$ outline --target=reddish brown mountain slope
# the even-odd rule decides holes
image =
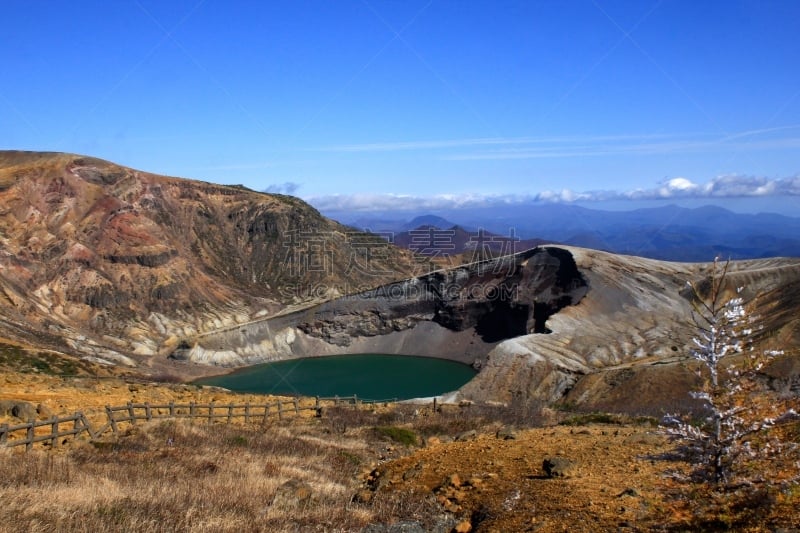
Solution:
[[[141,172],[97,159],[67,154],[0,151],[0,335],[130,363],[118,354],[150,354],[170,352],[178,337],[277,311],[286,304],[406,277],[412,273],[414,262],[410,253],[387,245],[374,236],[356,232],[321,216],[314,208],[295,198],[254,192],[241,187],[217,185]]]

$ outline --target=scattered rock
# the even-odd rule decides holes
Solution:
[[[477,434],[476,430],[470,430],[458,434],[455,438],[455,441],[469,441],[477,439]]]
[[[515,490],[505,498],[502,504],[503,509],[507,511],[512,511],[517,504],[520,499],[521,495],[520,490]]]
[[[11,416],[26,422],[29,420],[37,418],[37,410],[35,406],[28,402],[12,400],[0,400],[0,416]]]
[[[447,499],[445,501],[444,508],[447,512],[455,514],[462,512],[462,507],[458,504],[451,500]]]
[[[576,469],[576,467],[573,461],[564,457],[549,457],[544,459],[542,467],[546,475],[550,478],[564,478],[574,476]]]
[[[15,402],[11,400],[0,400],[0,416],[11,416],[11,410]]]
[[[430,436],[432,437],[428,437],[425,441],[425,446],[433,446],[441,444],[442,442],[440,438],[435,436]]]
[[[496,438],[504,440],[513,440],[517,438],[517,434],[514,428],[510,426],[505,426],[498,430],[496,434]]]
[[[424,463],[420,462],[413,467],[405,471],[402,476],[403,480],[406,481],[416,478],[421,473]]]
[[[472,523],[468,520],[463,520],[456,525],[453,529],[453,532],[458,533],[470,533],[472,530]]]
[[[476,489],[478,489],[482,488],[484,484],[483,480],[477,477],[471,477],[467,482],[468,485]]]
[[[377,469],[373,469],[366,478],[365,483],[370,490],[375,491],[379,489],[387,484],[391,482],[389,478],[384,475],[384,473]]]
[[[629,487],[622,491],[617,497],[619,498],[625,496],[638,497],[639,493],[635,488]]]
[[[48,407],[43,404],[38,404],[36,408],[37,414],[42,418],[46,419],[53,418],[54,414]]]
[[[307,483],[296,479],[292,479],[279,486],[273,498],[271,505],[282,509],[290,509],[304,506],[308,504],[312,498],[313,492],[311,486]]]
[[[450,487],[459,488],[463,485],[463,483],[460,477],[456,472],[447,477],[446,486]]]
[[[449,499],[455,503],[460,504],[464,502],[466,498],[466,493],[462,490],[455,490],[450,493]]]

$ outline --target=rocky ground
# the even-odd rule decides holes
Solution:
[[[336,493],[322,498],[331,508],[341,508],[340,525],[330,524],[330,531],[408,532],[413,531],[626,531],[719,529],[730,526],[740,530],[773,531],[799,524],[798,490],[777,492],[738,508],[716,497],[701,486],[680,487],[663,474],[670,469],[686,470],[687,465],[661,458],[672,447],[647,420],[546,410],[533,421],[545,426],[518,430],[474,406],[447,406],[436,414],[427,406],[408,406],[354,414],[340,413],[270,429],[276,435],[336,450],[335,457],[346,457],[352,474],[336,481]],[[43,407],[45,413],[65,414],[80,410],[99,415],[104,405],[121,405],[127,402],[265,402],[264,397],[235,395],[219,390],[176,384],[147,383],[116,378],[63,378],[31,373],[1,372],[0,377],[0,401],[20,401]],[[308,464],[299,468],[312,475],[308,486],[320,488],[333,483],[315,455],[303,458]],[[125,444],[126,440],[149,442],[164,431],[157,428],[121,437],[120,449],[145,450],[151,444]],[[376,437],[374,426],[384,424],[406,429],[417,443],[409,445],[392,433]],[[269,530],[301,531],[300,522],[289,513],[284,520],[275,514]],[[221,448],[206,452],[221,471],[236,436],[222,442]],[[165,460],[163,442],[150,459],[156,466]],[[279,489],[271,484],[264,497],[275,499]],[[143,521],[129,524],[135,530],[150,531]],[[124,458],[113,454],[101,460],[111,462]],[[297,458],[288,458],[299,478]],[[16,449],[4,457],[18,457],[22,450]],[[210,473],[199,482],[214,484]],[[58,452],[38,452],[70,454],[71,445]],[[14,421],[7,414],[0,423]],[[209,530],[192,526],[190,530]]]
[[[502,435],[483,433],[466,442],[438,443],[379,468],[373,476],[381,491],[412,491],[434,494],[439,504],[481,531],[604,531],[626,528],[630,530],[654,527],[654,518],[665,505],[660,474],[666,468],[666,464],[647,458],[667,450],[663,438],[653,434],[650,428],[612,425],[580,425],[531,429],[518,432],[509,441]],[[542,467],[547,462],[550,476]]]

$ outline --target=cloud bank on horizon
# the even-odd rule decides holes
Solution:
[[[427,196],[402,194],[344,194],[317,196],[304,196],[305,200],[324,212],[348,211],[355,212],[386,211],[417,211],[424,210],[492,208],[533,203],[560,203],[700,199],[787,197],[800,197],[800,175],[777,179],[762,177],[729,175],[717,177],[705,183],[696,183],[686,178],[678,177],[666,180],[654,188],[623,191],[602,190],[578,192],[569,189],[549,190],[530,195],[492,194],[447,194]]]

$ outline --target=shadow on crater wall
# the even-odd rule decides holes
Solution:
[[[553,247],[541,247],[482,262],[469,264],[382,286],[375,289],[329,301],[314,307],[252,323],[233,331],[202,337],[202,349],[251,354],[257,352],[262,357],[285,357],[285,352],[303,354],[310,350],[315,354],[351,353],[360,349],[375,349],[384,339],[396,347],[385,353],[399,353],[412,350],[421,355],[426,342],[431,344],[431,355],[471,362],[477,356],[485,356],[495,344],[504,340],[532,333],[548,334],[547,320],[566,306],[578,304],[588,290],[588,285],[569,251]],[[308,341],[297,341],[278,352],[275,333],[293,331]],[[189,358],[193,349],[177,349],[174,358]],[[456,334],[447,341],[443,340],[448,332]]]
[[[546,325],[548,319],[566,306],[578,304],[588,290],[587,282],[579,270],[570,252],[564,249],[547,247],[534,249],[517,255],[517,261],[492,270],[487,269],[474,273],[461,284],[457,292],[451,286],[444,290],[437,288],[437,294],[458,295],[447,299],[438,297],[434,321],[447,328],[458,331],[474,327],[484,342],[493,343],[531,333],[545,334],[550,332]]]
[[[526,334],[528,333],[527,325],[529,320],[530,312],[530,306],[526,305],[513,305],[508,302],[500,302],[490,311],[478,319],[475,329],[476,333],[481,337],[484,342],[493,343]]]

